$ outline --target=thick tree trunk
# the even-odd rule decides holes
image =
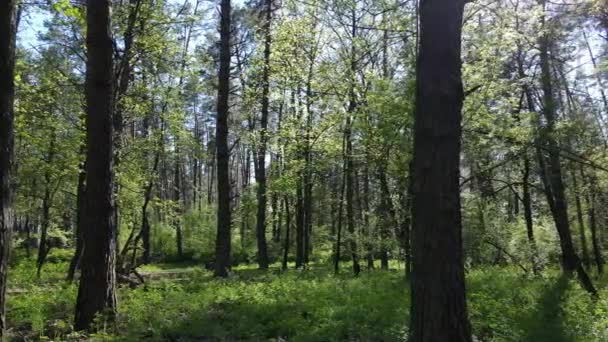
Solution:
[[[220,56],[219,61],[217,111],[216,138],[218,206],[217,213],[217,232],[215,254],[216,254],[215,267],[215,276],[220,277],[227,277],[230,266],[231,244],[231,219],[230,196],[229,161],[230,153],[228,143],[228,128],[231,54],[230,50],[231,32],[231,0],[220,0]]]
[[[461,75],[461,30],[465,0],[423,0],[420,5],[420,21],[421,33],[417,69],[413,172],[413,224],[412,235],[413,269],[412,276],[410,340],[418,342],[452,341],[471,342],[472,338],[466,303],[461,228],[461,214],[459,176],[463,90]]]
[[[268,126],[269,102],[269,77],[271,46],[271,30],[272,8],[272,0],[265,0],[265,19],[263,24],[264,38],[264,62],[262,80],[262,95],[260,129],[260,140],[258,146],[256,167],[255,174],[257,186],[257,199],[258,203],[257,208],[256,233],[258,252],[258,265],[260,269],[267,269],[269,264],[267,247],[266,232],[266,213],[267,205],[266,172],[265,163],[268,134],[267,130]]]
[[[6,328],[5,309],[5,299],[10,241],[14,223],[13,216],[12,200],[11,171],[13,156],[14,132],[13,133],[15,88],[14,83],[15,45],[17,26],[17,13],[15,0],[0,1],[0,337],[4,336]]]
[[[87,37],[86,41],[87,51],[86,94],[87,116],[87,158],[85,207],[84,224],[86,229],[83,233],[85,245],[82,261],[82,269],[76,305],[75,329],[80,330],[89,329],[96,315],[103,314],[113,318],[116,313],[115,273],[116,251],[116,225],[114,214],[113,181],[113,77],[113,48],[110,30],[110,0],[89,0],[87,4]]]

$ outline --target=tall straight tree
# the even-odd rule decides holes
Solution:
[[[231,33],[231,0],[220,0],[220,45],[218,83],[217,104],[216,143],[218,203],[217,214],[217,233],[215,250],[216,254],[215,276],[220,277],[227,277],[230,264],[231,242],[231,225],[229,163],[228,128],[230,81],[230,75],[231,53],[230,47]]]
[[[85,207],[83,239],[85,246],[82,259],[81,275],[76,305],[75,326],[77,330],[89,329],[96,315],[102,313],[112,316],[116,313],[115,274],[116,240],[117,231],[114,216],[113,181],[113,50],[110,28],[110,0],[88,0],[87,5],[87,29],[86,46],[87,50],[86,75],[87,147]]]
[[[262,78],[262,86],[260,134],[260,140],[257,147],[257,158],[255,171],[255,175],[257,186],[257,199],[258,203],[257,210],[256,235],[258,250],[258,264],[260,269],[268,269],[268,257],[266,235],[266,206],[267,208],[266,173],[265,164],[268,135],[269,95],[269,80],[271,45],[272,0],[265,0],[264,5],[264,20],[263,24],[264,38],[264,62]]]
[[[0,3],[0,337],[4,335],[6,327],[5,312],[5,299],[10,241],[13,225],[11,177],[11,168],[13,156],[13,148],[14,134],[13,130],[14,112],[13,108],[15,91],[14,82],[15,50],[17,16],[15,0],[5,0]]]
[[[462,23],[465,0],[422,0],[420,4],[420,27],[421,33],[417,66],[417,76],[413,168],[413,215],[412,245],[413,259],[410,340],[418,342],[458,341],[471,342],[472,338],[466,303],[461,228],[461,210],[459,181],[460,173],[461,129],[463,94],[461,67],[461,43]]]

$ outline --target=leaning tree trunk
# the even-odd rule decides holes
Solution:
[[[13,144],[14,138],[13,125],[14,111],[13,107],[15,91],[14,82],[15,46],[17,22],[16,0],[5,0],[0,3],[0,337],[4,336],[6,327],[5,312],[5,298],[10,240],[14,222],[12,208],[11,168],[13,155]]]
[[[561,165],[559,146],[554,134],[557,117],[556,108],[556,102],[554,96],[549,51],[551,43],[550,33],[546,29],[547,24],[544,14],[541,21],[545,27],[544,33],[539,39],[541,78],[543,108],[542,113],[546,120],[546,125],[541,131],[541,140],[542,148],[548,150],[548,159],[545,167],[544,158],[541,151],[538,151],[539,162],[541,166],[541,173],[546,173],[542,178],[545,185],[545,193],[551,208],[552,214],[559,237],[562,254],[562,264],[564,272],[568,274],[576,272],[583,288],[590,293],[595,294],[596,290],[591,281],[574,249],[571,233]],[[539,1],[544,6],[544,0]]]
[[[221,0],[220,5],[221,9],[220,28],[220,46],[218,95],[217,102],[216,144],[217,166],[217,185],[218,195],[217,224],[215,276],[220,277],[227,277],[230,264],[231,242],[231,221],[230,198],[229,161],[228,132],[229,99],[230,85],[230,66],[231,2],[230,0]]]
[[[461,31],[465,0],[423,0],[420,4],[420,22],[421,34],[417,67],[417,77],[413,169],[413,218],[412,241],[413,263],[412,279],[410,341],[421,342],[450,341],[472,342],[471,329],[468,318],[465,293],[459,177],[463,91],[461,75]]]
[[[116,250],[116,238],[117,232],[114,213],[113,186],[113,116],[113,46],[110,30],[110,0],[89,0],[87,4],[87,35],[86,44],[88,57],[86,67],[87,145],[85,211],[83,236],[85,247],[82,258],[81,275],[76,304],[75,329],[80,330],[89,329],[96,316],[102,314],[114,317],[116,313],[115,274]]]

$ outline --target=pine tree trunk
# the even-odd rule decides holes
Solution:
[[[17,26],[16,0],[5,0],[0,3],[0,337],[4,336],[6,328],[5,309],[5,299],[10,241],[14,223],[12,203],[11,169],[13,158],[14,131],[13,131],[15,86],[14,85],[15,45]]]
[[[216,143],[217,167],[217,195],[218,199],[217,220],[217,226],[215,276],[220,277],[227,277],[230,266],[231,244],[231,218],[230,195],[229,163],[228,128],[231,54],[230,50],[231,34],[231,0],[220,0],[220,46],[218,95],[217,104]]]
[[[257,199],[258,203],[257,207],[256,234],[258,253],[257,257],[258,261],[258,265],[260,269],[267,269],[269,264],[267,247],[266,232],[266,213],[267,205],[266,172],[265,163],[268,135],[269,93],[269,77],[271,46],[271,30],[272,8],[272,0],[265,0],[265,19],[263,24],[264,38],[264,62],[262,80],[262,96],[260,129],[260,140],[258,146],[255,174],[257,186]]]
[[[86,93],[87,117],[87,158],[85,208],[85,217],[83,236],[86,247],[82,256],[81,275],[76,304],[75,330],[89,329],[97,314],[103,314],[113,318],[116,313],[116,295],[115,291],[116,281],[115,267],[116,257],[116,237],[117,233],[114,213],[113,184],[113,57],[113,48],[110,30],[110,0],[89,0],[87,4],[87,37],[86,41],[87,51]]]
[[[420,5],[420,23],[421,33],[417,69],[413,172],[413,224],[412,235],[413,269],[412,276],[410,340],[418,342],[448,341],[453,342],[471,342],[472,338],[466,303],[461,228],[462,230],[459,180],[460,174],[461,122],[462,118],[463,90],[461,75],[461,30],[465,0],[423,0]]]

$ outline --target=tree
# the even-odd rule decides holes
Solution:
[[[228,128],[231,54],[230,48],[231,26],[231,0],[220,0],[220,44],[217,103],[216,144],[218,205],[217,210],[217,233],[215,251],[216,258],[215,263],[215,276],[222,277],[227,277],[230,264],[231,242],[231,219],[230,196],[229,161],[230,153],[228,143]]]
[[[89,329],[97,314],[105,314],[112,318],[116,313],[115,272],[117,231],[114,213],[113,177],[113,81],[113,48],[110,30],[110,0],[88,0],[87,5],[87,31],[86,44],[87,52],[86,73],[87,149],[85,207],[83,239],[85,245],[82,260],[81,275],[76,305],[75,326],[77,330]]]
[[[13,228],[14,218],[13,220],[12,201],[11,170],[13,159],[13,146],[14,134],[13,130],[15,89],[14,83],[15,52],[17,24],[16,0],[7,0],[0,3],[0,337],[4,335],[6,329],[5,306],[5,298],[11,233]]]
[[[270,86],[269,81],[270,57],[271,53],[271,25],[273,6],[272,0],[265,0],[264,5],[264,23],[263,21],[264,41],[262,87],[261,104],[260,137],[258,145],[255,173],[257,188],[257,195],[258,205],[257,210],[256,233],[258,249],[258,264],[261,269],[268,269],[268,256],[266,236],[266,215],[267,199],[266,170],[265,165],[268,136],[269,96],[269,90]]]
[[[461,35],[465,0],[423,0],[420,4],[420,27],[421,31],[417,69],[413,170],[412,248],[413,256],[410,339],[417,342],[436,341],[472,341],[465,296],[464,270],[461,229],[460,194],[459,190],[462,105],[464,97],[461,73]]]
[[[541,83],[543,108],[542,113],[546,121],[546,126],[541,128],[541,139],[542,148],[548,150],[548,157],[546,162],[540,146],[537,153],[541,170],[546,195],[560,240],[560,245],[562,252],[562,266],[565,273],[570,274],[576,272],[583,288],[594,295],[596,291],[579,258],[574,249],[570,228],[567,204],[560,157],[560,147],[554,135],[557,118],[557,104],[554,95],[550,56],[549,54],[552,41],[550,28],[544,12],[541,17],[544,33],[540,36],[538,44],[540,55]],[[541,0],[540,2],[545,12],[546,0]]]

